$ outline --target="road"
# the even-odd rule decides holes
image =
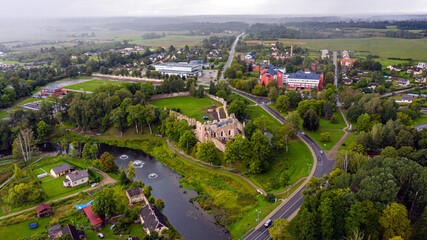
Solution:
[[[236,39],[233,44],[231,49],[229,57],[226,64],[223,69],[221,73],[220,81],[221,80],[225,80],[224,75],[225,70],[229,67],[230,67],[231,64],[233,59],[234,59],[235,50],[235,46],[236,46],[239,39],[243,34],[244,36],[244,33],[241,33]]]
[[[327,158],[322,149],[316,142],[304,133],[301,131],[297,134],[306,144],[310,146],[314,153],[318,162],[313,177],[321,178],[325,174],[329,175],[333,168],[335,163],[335,161]],[[282,205],[280,209],[276,209],[276,213],[269,219],[275,220],[281,218],[288,218],[296,211],[297,211],[302,204],[305,197],[300,193],[306,188],[304,187],[287,202],[286,204]],[[249,99],[255,102],[270,114],[276,118],[279,122],[283,123],[286,119],[281,115],[268,106],[268,98],[260,97],[256,96],[240,91],[236,89],[232,88],[232,92],[236,93]],[[268,228],[262,227],[256,229],[244,238],[250,240],[262,240],[270,238]]]
[[[338,72],[337,55],[337,51],[333,51],[333,63],[335,67],[334,80],[334,85],[336,86],[337,92],[339,92],[338,87]],[[339,94],[337,94],[336,104],[339,108],[340,107],[343,105],[340,102],[339,98]]]

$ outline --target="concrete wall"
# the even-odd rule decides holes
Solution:
[[[177,97],[186,96],[190,96],[190,92],[178,92],[176,93],[163,94],[153,95],[150,99],[150,100],[154,100],[161,99]]]

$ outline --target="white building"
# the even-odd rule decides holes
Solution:
[[[298,71],[300,72],[292,73],[285,73],[284,72],[281,85],[279,81],[279,86],[286,86],[288,90],[289,89],[308,90],[318,89],[319,85],[323,85],[323,74],[317,74],[313,72],[307,71],[308,72]]]
[[[323,59],[329,57],[329,55],[328,57],[329,51],[326,49],[320,50],[321,52],[321,58]]]
[[[174,75],[178,75],[181,77],[185,76],[186,77],[195,77],[202,76],[203,72],[202,69],[202,65],[198,64],[190,64],[185,62],[182,62],[178,63],[166,63],[155,65],[155,70],[163,74]]]
[[[66,179],[63,180],[63,186],[66,187],[74,187],[85,183],[89,181],[89,178],[87,170],[82,170],[80,171],[76,171],[71,173],[66,176]]]
[[[416,67],[419,68],[424,69],[426,67],[426,63],[418,63]]]

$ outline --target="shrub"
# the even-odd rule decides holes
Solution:
[[[325,133],[321,133],[320,140],[322,142],[329,142],[330,140],[330,133],[328,132],[323,132]]]
[[[338,124],[338,119],[335,115],[331,117],[330,122],[332,124]]]

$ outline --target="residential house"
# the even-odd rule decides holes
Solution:
[[[416,67],[419,68],[423,69],[426,68],[426,63],[418,63]]]
[[[143,201],[145,201],[146,204],[148,204],[148,201],[145,196],[142,188],[134,188],[132,189],[126,190],[126,194],[128,198],[130,203],[135,203]]]
[[[63,180],[63,186],[66,187],[74,187],[85,183],[89,181],[89,176],[87,170],[82,170],[80,171],[76,171],[67,175],[66,177],[67,178]]]
[[[78,59],[79,56],[75,54],[72,54],[71,57],[71,59]]]
[[[345,58],[341,60],[341,66],[353,67],[353,65],[356,60],[356,59]]]
[[[93,205],[86,206],[83,210],[88,218],[91,224],[94,228],[95,232],[96,231],[102,230],[102,223],[103,223],[102,219],[91,210],[91,206]]]
[[[351,85],[353,82],[353,80],[351,79],[347,79],[343,80],[343,83],[347,85]]]
[[[50,173],[54,178],[59,177],[69,173],[73,171],[73,167],[72,169],[68,164],[69,163],[64,163],[52,168],[50,171]]]
[[[406,79],[399,79],[398,81],[398,85],[402,87],[406,87],[410,85],[410,81]]]
[[[319,51],[321,51],[321,58],[324,59],[329,57],[328,53],[329,55],[329,51],[326,49],[324,49]]]
[[[40,218],[47,216],[49,216],[53,213],[52,212],[51,208],[49,204],[44,204],[46,203],[42,204],[41,204],[37,206],[36,207],[37,216]]]
[[[425,83],[427,79],[426,77],[416,77],[415,80],[415,82],[421,83]]]
[[[75,227],[75,226],[68,224],[61,230],[61,232],[60,236],[63,236],[70,235],[73,240],[77,240],[84,239],[84,232],[80,232],[80,234]]]
[[[245,57],[246,60],[253,60],[251,59],[255,58],[256,53],[253,51],[249,52]]]
[[[380,85],[377,83],[372,83],[368,85],[368,88],[372,90],[373,91]]]
[[[159,210],[154,206],[150,204],[146,204],[140,211],[140,220],[144,230],[149,236],[152,231],[156,231],[159,235],[160,236],[162,235],[162,231],[167,230],[169,229],[166,222],[163,217],[163,216]]]
[[[61,234],[62,230],[61,224],[58,224],[54,225],[52,227],[48,228],[48,236],[50,240],[55,240],[53,239],[58,238],[60,237],[59,235]]]
[[[412,103],[413,99],[413,96],[409,95],[402,95],[401,99],[395,99],[395,102],[400,103],[408,103],[408,104]]]
[[[408,73],[413,73],[413,75],[422,75],[423,73],[423,68],[413,67],[412,68],[408,68],[407,73],[410,74]]]
[[[403,70],[395,65],[390,65],[386,67],[388,68],[386,69],[397,71],[395,72],[399,72]]]

